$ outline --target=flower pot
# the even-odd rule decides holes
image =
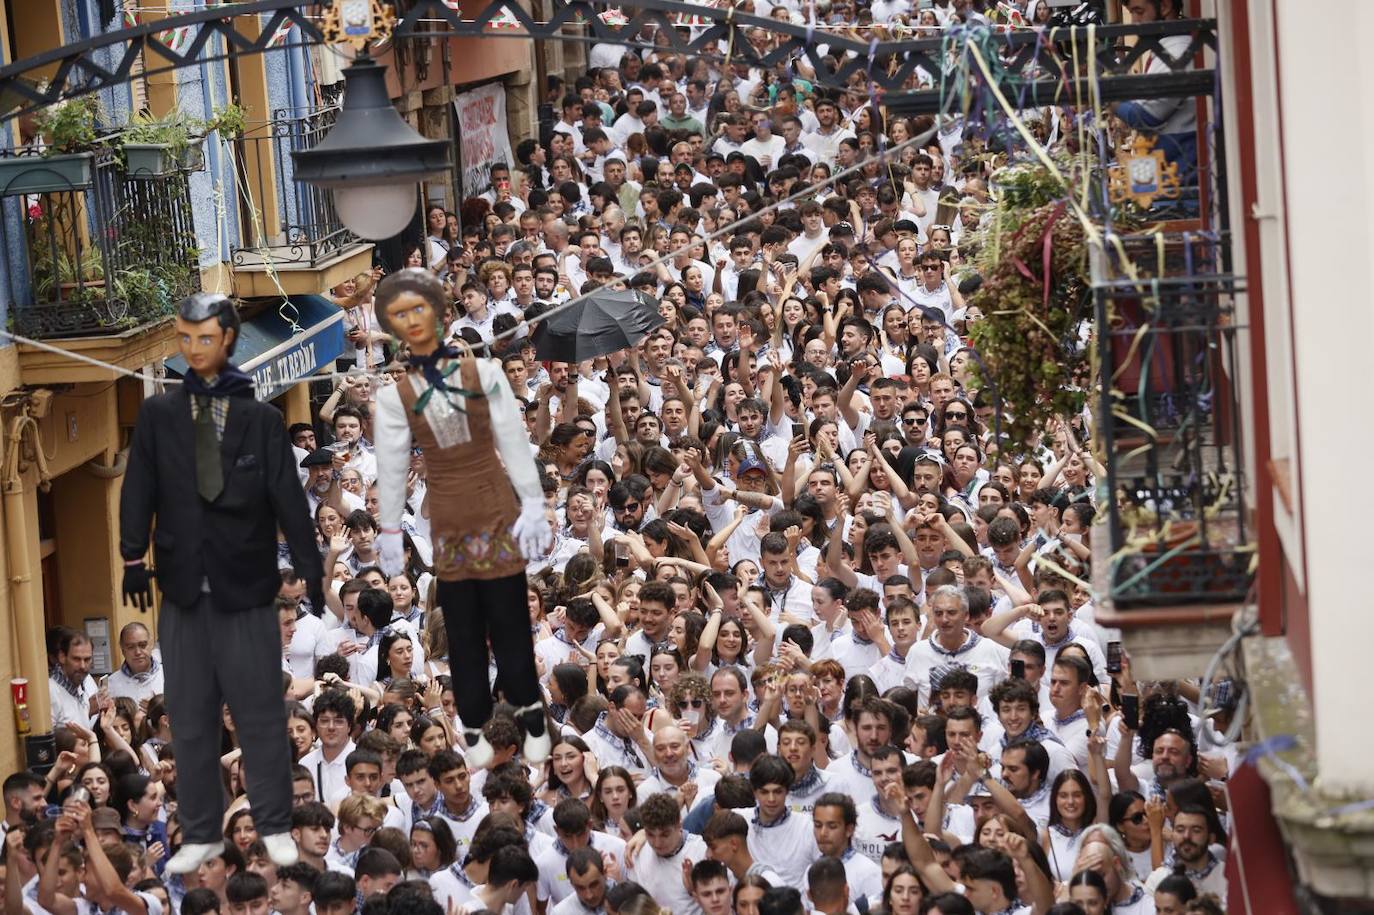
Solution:
[[[180,169],[184,171],[203,171],[206,165],[204,147],[205,137],[194,139],[178,154],[177,159]]]
[[[141,178],[165,177],[181,171],[198,171],[204,169],[203,137],[192,141],[180,151],[174,151],[170,145],[157,143],[126,143],[123,148],[125,154],[126,172],[130,177]]]
[[[165,176],[175,172],[178,166],[169,146],[165,144],[146,144],[130,143],[123,146],[127,174],[133,177],[149,178]]]
[[[43,157],[35,156],[0,157],[0,196],[10,196],[26,194],[67,192],[87,189],[93,184],[93,156],[90,152]]]

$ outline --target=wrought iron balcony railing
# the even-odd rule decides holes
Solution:
[[[25,336],[46,339],[120,333],[171,316],[175,302],[200,288],[199,251],[193,221],[187,172],[180,168],[156,175],[127,173],[116,154],[108,150],[50,159],[27,155],[0,157],[0,192],[6,217],[0,220],[0,244],[10,255],[10,268],[6,272],[14,331]]]
[[[1225,238],[1188,235],[1124,239],[1124,256],[1136,265],[1137,275],[1129,275],[1119,252],[1106,254],[1094,291],[1099,337],[1101,397],[1098,419],[1110,492],[1107,519],[1112,561],[1107,573],[1115,606],[1175,605],[1243,600],[1249,588],[1254,554],[1244,506],[1244,463],[1239,380],[1236,362],[1236,278],[1226,272],[1229,261]]]
[[[251,125],[243,138],[234,141],[241,185],[249,194],[241,194],[242,244],[233,250],[234,267],[251,267],[264,264],[312,267],[361,242],[339,220],[332,191],[295,181],[291,152],[313,148],[328,132],[337,117],[338,107],[308,109],[277,109],[268,123]]]

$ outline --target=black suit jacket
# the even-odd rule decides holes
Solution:
[[[138,417],[121,494],[121,553],[127,561],[145,557],[151,529],[157,580],[165,596],[185,607],[196,601],[207,577],[216,608],[225,612],[269,605],[278,593],[277,530],[284,532],[297,572],[310,583],[323,580],[323,566],[306,500],[280,413],[250,397],[232,397],[220,448],[225,487],[214,503],[206,503],[198,493],[194,445],[195,437],[189,394],[180,389],[144,400]]]

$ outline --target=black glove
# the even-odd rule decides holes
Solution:
[[[156,572],[147,568],[142,561],[132,564],[126,565],[122,584],[123,602],[125,606],[132,604],[138,607],[140,611],[146,613],[153,603],[152,582]]]

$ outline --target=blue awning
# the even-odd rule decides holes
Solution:
[[[256,383],[256,398],[261,401],[271,400],[341,356],[344,349],[343,311],[326,298],[316,295],[289,296],[290,307],[270,308],[242,325],[234,359],[243,371],[253,376]],[[167,371],[178,376],[185,373],[187,365],[180,355],[166,361]]]

